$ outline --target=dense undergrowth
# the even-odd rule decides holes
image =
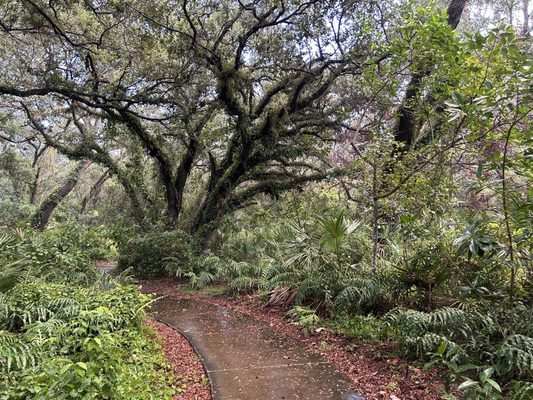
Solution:
[[[287,307],[289,318],[309,333],[326,326],[348,336],[371,343],[392,342],[404,356],[422,360],[429,366],[440,366],[449,371],[447,390],[471,399],[528,399],[533,395],[533,310],[526,268],[520,268],[511,303],[508,290],[509,270],[504,245],[499,238],[499,226],[489,220],[464,221],[448,219],[433,220],[431,214],[408,220],[404,217],[400,229],[382,233],[377,269],[374,273],[371,267],[372,246],[368,225],[364,220],[352,221],[326,197],[317,196],[314,203],[281,205],[273,213],[261,209],[255,214],[240,214],[241,221],[230,220],[210,252],[200,253],[193,239],[182,232],[147,235],[130,241],[120,257],[122,268],[131,267],[142,277],[156,270],[184,278],[192,288],[198,289],[214,283],[225,282],[231,293],[261,293],[267,303]],[[528,259],[529,229],[519,221],[515,227],[520,244],[515,250],[522,259]],[[145,254],[149,255],[144,263],[140,261]]]
[[[99,229],[94,230],[61,226],[42,234],[36,234],[30,231],[7,232],[0,235],[1,289],[0,298],[0,399],[163,399],[172,397],[171,375],[153,333],[145,326],[145,310],[151,299],[132,286],[122,284],[106,276],[100,275],[91,263],[92,259],[112,255],[108,241]]]

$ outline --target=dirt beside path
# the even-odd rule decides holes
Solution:
[[[173,400],[211,400],[212,398],[208,379],[205,372],[203,365],[188,340],[181,335],[178,331],[162,323],[155,321],[149,321],[148,325],[157,332],[161,340],[162,349],[168,361],[172,367],[175,375],[177,379],[175,383],[179,393],[174,396]]]

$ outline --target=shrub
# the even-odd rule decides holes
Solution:
[[[33,279],[18,284],[0,297],[0,399],[75,399],[79,398],[96,399],[160,399],[172,397],[169,382],[170,374],[156,343],[150,337],[150,333],[144,326],[144,310],[150,299],[133,287],[118,285],[103,293],[97,286],[82,287]]]
[[[45,231],[43,235],[47,239],[56,243],[60,244],[65,247],[72,247],[83,253],[87,257],[91,260],[96,260],[107,259],[116,256],[117,248],[115,241],[111,238],[112,232],[105,226],[93,226],[70,222],[55,225],[52,229]]]
[[[246,292],[258,289],[261,285],[261,273],[263,270],[260,264],[255,263],[251,264],[243,261],[239,262],[229,259],[219,257],[208,252],[198,256],[192,257],[188,263],[183,263],[180,259],[173,257],[168,257],[167,270],[178,277],[187,279],[190,287],[194,289],[200,289],[206,286],[214,283],[218,280],[225,280],[228,284],[228,288],[233,292]]]
[[[94,281],[98,274],[88,255],[73,242],[69,241],[68,238],[51,231],[44,234],[39,234],[32,231],[19,231],[7,231],[0,235],[0,291],[5,291],[14,285],[18,280],[27,276],[38,276],[49,281],[60,281],[87,285]]]
[[[148,234],[131,239],[119,250],[119,254],[117,266],[119,270],[123,271],[130,268],[133,274],[139,278],[152,278],[161,276],[169,272],[174,268],[176,269],[182,266],[187,266],[191,263],[194,252],[194,246],[192,238],[184,232],[179,230],[164,232],[152,232]]]
[[[380,314],[389,310],[393,301],[389,290],[390,286],[389,278],[385,274],[375,275],[359,273],[361,276],[345,280],[342,288],[335,298],[334,305],[338,311],[359,314],[365,314],[369,313]]]
[[[386,324],[378,318],[371,316],[356,316],[350,317],[345,315],[335,319],[335,326],[337,331],[346,337],[359,339],[365,342],[375,343],[381,341],[389,339],[391,334]]]
[[[398,339],[407,353],[419,357],[424,357],[431,354],[433,359],[431,365],[440,363],[450,369],[451,384],[463,380],[459,387],[465,391],[467,398],[476,399],[494,398],[500,399],[502,390],[497,389],[500,385],[511,393],[526,390],[522,384],[516,384],[520,389],[512,389],[514,379],[526,382],[533,380],[533,325],[531,324],[532,310],[520,305],[512,309],[505,307],[499,308],[492,304],[491,308],[487,307],[472,310],[447,307],[429,313],[408,309],[394,309],[383,318],[395,332]],[[492,397],[486,397],[489,389]],[[497,386],[490,383],[497,382]]]
[[[200,289],[210,284],[214,283],[217,278],[220,277],[224,268],[224,261],[219,258],[208,253],[195,257],[191,257],[185,262],[181,257],[181,259],[174,256],[168,257],[167,261],[166,270],[177,277],[187,279],[190,287],[194,289]]]
[[[286,315],[292,322],[292,323],[301,327],[304,334],[309,335],[314,333],[318,330],[319,332],[320,328],[321,320],[314,309],[306,307],[299,306],[295,306],[286,313]]]

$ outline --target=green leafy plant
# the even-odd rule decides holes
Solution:
[[[378,318],[371,316],[355,316],[341,315],[334,320],[336,330],[346,337],[358,339],[364,342],[373,343],[377,343],[391,339],[392,333],[386,323],[385,323]]]
[[[79,247],[76,239],[53,230],[42,234],[31,231],[19,230],[15,231],[8,231],[1,235],[0,240],[0,291],[9,289],[19,280],[29,276],[37,276],[53,281],[62,280],[77,284],[91,284],[98,277],[98,272],[93,264],[87,251]]]
[[[0,399],[73,399],[78,398],[127,399],[160,399],[172,396],[169,371],[150,332],[144,326],[144,309],[151,300],[132,286],[116,285],[103,293],[98,286],[82,287],[31,279],[18,284],[0,297],[0,368],[3,372],[0,382]]]
[[[117,268],[122,271],[128,269],[137,277],[142,278],[151,278],[164,275],[172,271],[184,270],[188,268],[192,260],[194,252],[194,244],[192,238],[182,231],[176,230],[177,231],[158,232],[154,232],[132,238],[119,250],[119,256],[117,262]]]
[[[308,335],[316,332],[321,329],[321,318],[317,315],[316,310],[306,307],[299,306],[295,306],[288,311],[286,315],[293,323],[301,327],[303,332]]]

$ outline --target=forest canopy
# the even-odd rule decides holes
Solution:
[[[523,121],[528,112],[531,73],[514,33],[502,27],[491,32],[459,35],[455,31],[466,2],[458,0],[441,9],[436,2],[425,5],[365,1],[213,2],[70,2],[8,1],[2,6],[2,74],[0,85],[3,102],[4,138],[54,149],[73,160],[85,160],[99,165],[123,186],[136,221],[142,225],[163,220],[168,229],[177,227],[209,237],[222,217],[253,202],[258,194],[275,196],[308,183],[353,173],[353,162],[369,158],[360,153],[375,148],[391,159],[383,162],[384,180],[389,180],[389,173],[398,171],[399,182],[383,184],[382,196],[446,151],[495,136]],[[408,149],[415,151],[411,172],[396,163]],[[513,94],[518,104],[510,109],[503,99]]]

